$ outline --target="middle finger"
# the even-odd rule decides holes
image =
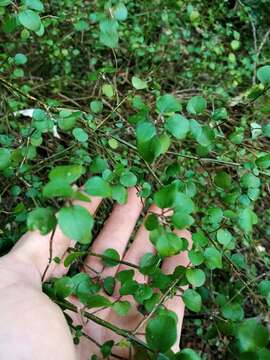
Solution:
[[[143,207],[141,200],[137,194],[136,188],[132,188],[128,190],[128,202],[124,205],[116,205],[101,231],[95,240],[91,249],[92,253],[102,254],[106,249],[111,248],[115,249],[119,254],[121,259],[125,251],[128,242]],[[99,258],[90,254],[86,259],[85,262],[87,272],[92,276],[97,275],[89,269],[92,269],[97,272],[101,272],[103,268],[102,260]],[[118,266],[110,268],[105,268],[102,274],[103,277],[114,276],[117,271]]]

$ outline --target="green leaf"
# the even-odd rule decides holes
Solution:
[[[5,169],[8,168],[11,162],[11,153],[9,149],[4,148],[0,148],[0,171]]]
[[[81,20],[77,21],[75,24],[74,22],[74,26],[75,30],[80,32],[85,31],[89,29],[89,26],[87,22],[83,20]]]
[[[151,349],[158,351],[165,352],[173,346],[177,339],[177,324],[175,320],[171,316],[167,315],[157,315],[154,319],[150,319],[147,324],[146,329],[146,340]],[[163,335],[166,334],[166,336]]]
[[[160,294],[156,293],[153,293],[152,297],[144,301],[144,304],[143,304],[147,312],[149,313],[153,310],[155,306],[160,300]]]
[[[189,121],[183,116],[178,114],[174,114],[166,120],[165,125],[165,129],[167,129],[171,135],[172,134],[175,138],[180,139],[185,139],[189,130]]]
[[[132,280],[135,273],[134,270],[121,270],[123,271],[119,271],[116,275],[117,280],[119,280],[122,285],[127,281],[128,281]]]
[[[11,4],[12,0],[0,0],[0,7],[9,6],[7,5]]]
[[[181,350],[181,352],[176,354],[176,359],[174,360],[202,360],[200,356],[193,350],[189,348],[184,348],[186,349]]]
[[[155,127],[153,123],[149,121],[145,121],[145,122],[139,122],[136,128],[136,133],[137,143],[139,144],[143,143],[147,143],[156,135],[156,131]]]
[[[188,309],[194,312],[199,312],[201,309],[202,304],[202,300],[200,294],[195,291],[196,290],[191,289],[187,289],[182,296],[182,298],[184,302]]]
[[[150,275],[154,273],[158,267],[161,261],[161,259],[159,256],[152,253],[145,253],[140,260],[139,264],[140,270],[140,272],[145,275]]]
[[[112,199],[117,201],[120,204],[126,204],[128,197],[128,193],[126,188],[121,185],[113,185],[112,188]]]
[[[111,48],[116,48],[118,45],[118,34],[117,32],[118,24],[117,20],[109,18],[103,20],[101,20],[99,25],[100,27],[100,42],[104,45]]]
[[[228,173],[224,171],[221,171],[217,173],[214,179],[214,183],[219,187],[223,189],[229,189],[231,186],[231,181],[232,181],[231,177]]]
[[[265,348],[262,348],[257,351],[257,355],[259,356],[258,360],[270,360],[270,352],[269,350]]]
[[[108,84],[104,84],[102,87],[102,93],[109,98],[113,98],[114,94],[114,90],[112,86],[113,85]]]
[[[255,162],[258,167],[261,168],[266,169],[270,167],[270,152],[269,154],[259,157]]]
[[[158,270],[152,275],[151,276],[152,280],[152,284],[153,288],[157,288],[161,290],[165,290],[166,289],[170,286],[171,282],[171,276],[167,275],[165,275],[160,269],[156,269]]]
[[[114,342],[113,340],[109,340],[102,344],[101,348],[100,346],[100,351],[104,359],[110,358],[108,357],[111,355],[113,346],[114,346]],[[92,357],[91,356],[91,360],[98,360],[96,359],[92,359]]]
[[[219,229],[217,232],[217,241],[224,246],[226,246],[231,242],[232,238],[232,236],[230,232],[226,229]]]
[[[201,114],[202,113],[206,110],[207,106],[207,103],[205,99],[201,96],[193,96],[188,102],[187,106],[187,110],[190,114],[195,115]]]
[[[227,304],[222,307],[222,313],[225,318],[234,321],[242,321],[244,318],[244,313],[243,309],[241,305],[237,303],[231,303]]]
[[[216,248],[212,247],[207,247],[204,252],[205,262],[206,266],[211,270],[218,269],[222,269],[222,254]]]
[[[119,292],[121,296],[130,295],[134,295],[139,285],[135,280],[126,280],[122,285]]]
[[[102,255],[102,261],[105,266],[109,267],[113,267],[118,265],[120,260],[120,256],[117,251],[111,248],[109,248],[104,251]]]
[[[173,207],[173,206],[175,202],[177,193],[177,189],[175,184],[169,184],[171,185],[164,186],[154,194],[154,201],[157,206],[163,209]]]
[[[220,121],[228,119],[228,114],[226,108],[218,108],[217,110],[216,108],[212,114],[212,116],[213,120],[218,121]]]
[[[246,352],[251,351],[249,352],[255,351],[259,348],[265,347],[269,342],[269,332],[266,327],[265,327],[259,323],[254,319],[246,319],[241,325],[237,327],[237,336],[240,346],[241,350]]]
[[[159,224],[159,222],[158,218],[156,214],[149,214],[146,219],[144,223],[145,228],[149,231],[151,231],[157,228],[158,228]]]
[[[156,107],[158,111],[159,112],[163,114],[181,111],[182,107],[180,103],[173,95],[169,94],[164,94],[166,95],[160,96],[157,100]]]
[[[72,196],[74,192],[72,188],[68,182],[61,179],[56,179],[58,180],[54,180],[50,181],[44,186],[43,191],[42,193],[44,197],[48,198],[59,197],[70,197]]]
[[[183,212],[189,214],[193,212],[194,212],[195,208],[194,202],[192,200],[189,196],[184,193],[180,192],[177,192],[176,197],[174,208],[175,208],[177,212]]]
[[[184,245],[183,239],[178,236],[174,233],[164,232],[159,236],[157,240],[154,244],[157,250],[159,255],[163,257],[167,257],[172,256],[179,253],[183,249]]]
[[[136,290],[134,295],[133,295],[135,299],[139,304],[143,304],[145,300],[147,300],[151,298],[153,294],[153,290],[151,287],[151,286],[144,284],[138,284],[138,286]]]
[[[54,283],[54,290],[57,297],[61,298],[65,298],[71,295],[74,289],[74,285],[72,279],[66,276],[56,280]]]
[[[21,53],[17,53],[14,57],[15,64],[18,65],[24,65],[27,61],[27,56]]]
[[[203,285],[204,284],[206,279],[205,274],[201,269],[197,269],[191,268],[186,270],[186,277],[188,281],[191,285],[195,287],[199,287]]]
[[[259,187],[261,182],[260,183],[260,178],[256,176],[251,173],[247,173],[243,175],[240,180],[240,183],[243,188],[257,188]]]
[[[31,8],[29,9],[36,10],[38,12],[42,12],[44,11],[44,7],[41,1],[39,0],[25,0],[25,3],[26,7]]]
[[[42,235],[46,235],[47,234],[54,229],[55,226],[57,222],[54,214],[51,208],[38,208],[33,210],[28,214],[27,220],[27,224],[28,230],[32,231],[38,229]]]
[[[117,48],[118,44],[118,40],[119,40],[117,32],[105,32],[101,31],[100,34],[100,42],[104,45],[110,48]]]
[[[100,101],[92,101],[90,104],[90,108],[93,113],[97,114],[102,112],[103,108],[103,103]]]
[[[202,127],[200,132],[196,138],[197,141],[201,146],[206,147],[210,146],[214,141],[215,139],[215,133],[213,129],[206,125]]]
[[[260,67],[257,71],[257,77],[262,84],[267,85],[270,83],[270,65],[265,65],[267,66]]]
[[[74,286],[74,290],[73,292],[77,297],[81,303],[86,303],[88,300],[88,298],[99,291],[100,291],[100,285],[96,283],[94,283],[88,274],[84,273],[81,272],[72,277],[72,279]]]
[[[137,178],[135,174],[134,175],[131,171],[127,171],[123,173],[122,173],[120,177],[120,182],[123,186],[127,187],[131,187],[135,186],[137,182]]]
[[[189,259],[193,265],[197,266],[203,263],[204,259],[204,256],[202,251],[198,250],[192,250],[188,252],[188,255]]]
[[[86,193],[88,193],[90,195],[104,197],[110,197],[112,193],[112,191],[111,187],[108,182],[101,178],[102,177],[95,176],[87,180],[87,181],[84,186]]]
[[[267,137],[270,137],[270,123],[269,123],[263,126],[263,135]]]
[[[41,20],[39,16],[35,11],[27,9],[18,13],[18,19],[21,24],[22,25],[29,30],[36,31],[38,31],[41,25]]]
[[[113,15],[116,20],[121,21],[125,21],[127,19],[128,13],[127,9],[124,3],[120,2],[113,8]]]
[[[46,120],[48,117],[48,113],[42,109],[38,108],[36,108],[35,110],[34,108],[33,114],[32,116],[34,120],[42,122],[40,121],[42,121]]]
[[[133,76],[132,79],[132,84],[135,89],[139,90],[146,89],[148,87],[147,82],[142,80],[139,78],[135,76]]]
[[[104,170],[108,168],[108,164],[107,161],[99,156],[96,156],[93,160],[90,166],[90,171],[94,174],[98,173],[102,173]]]
[[[104,290],[108,295],[112,296],[114,292],[116,282],[114,277],[110,276],[108,277],[106,277],[103,282],[103,286]]]
[[[268,296],[270,293],[270,280],[263,280],[259,283],[258,287],[260,294],[264,296]]]
[[[238,224],[239,226],[244,232],[249,233],[252,231],[253,225],[257,224],[258,221],[257,216],[250,208],[246,208],[244,209],[240,209],[238,212]]]
[[[154,158],[155,157],[157,157],[162,154],[166,153],[170,146],[171,142],[170,138],[166,133],[162,133],[164,134],[157,135],[153,138],[151,142],[151,146],[153,149]]]
[[[188,214],[180,211],[179,212],[175,212],[173,216],[172,217],[172,222],[174,226],[178,229],[184,229],[188,227],[194,223],[194,218]]]
[[[113,310],[120,316],[126,316],[130,310],[131,308],[131,303],[128,301],[116,301],[112,306]]]
[[[83,256],[87,254],[86,253],[81,251],[75,251],[71,253],[65,258],[64,262],[64,266],[67,267],[68,267],[73,263],[79,259]]]
[[[57,166],[51,170],[49,174],[49,178],[51,181],[58,180],[62,180],[70,184],[74,182],[78,179],[85,173],[85,169],[83,166],[79,165],[60,165],[62,166]]]
[[[81,297],[80,296],[80,300],[87,308],[106,307],[110,307],[111,305],[111,303],[109,299],[101,295],[96,294],[98,295],[85,294],[83,298]]]
[[[92,238],[91,233],[94,223],[93,218],[89,212],[89,211],[82,207],[77,205],[74,206],[61,208],[58,214],[58,223],[62,231],[65,235],[71,239],[79,242],[83,244],[89,244]]]
[[[88,139],[88,135],[86,131],[81,128],[74,128],[72,132],[72,133],[76,140],[83,143],[87,141]]]
[[[65,110],[61,110],[59,114],[58,123],[59,128],[64,131],[68,131],[72,129],[73,129],[80,114],[80,112],[72,112]]]

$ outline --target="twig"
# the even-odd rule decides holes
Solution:
[[[112,260],[119,264],[128,265],[126,266],[132,267],[136,269],[139,269],[139,266],[123,260],[117,260],[113,259],[109,256],[107,256],[90,251],[87,253],[91,256],[93,256],[103,259]]]
[[[177,280],[174,280],[170,287],[169,287],[163,295],[160,300],[154,307],[150,313],[144,318],[142,320],[133,331],[134,335],[139,332],[139,331],[144,325],[152,316],[156,311],[159,307],[165,300],[170,293],[177,284],[179,281],[179,279],[175,279]]]
[[[45,103],[38,99],[33,96],[26,93],[25,93],[19,89],[9,82],[4,79],[5,78],[0,77],[0,81],[4,86],[10,90],[12,90],[23,96],[29,100],[39,103],[43,107],[48,111],[48,107]]]
[[[151,167],[147,162],[147,161],[144,160],[144,162],[146,166],[153,176],[158,183],[162,186],[163,186],[163,183],[162,182],[155,173],[153,169]]]
[[[104,101],[108,107],[110,107],[112,111],[110,114],[97,125],[96,130],[97,130],[111,117],[112,113],[115,113],[120,106],[126,101],[127,97],[125,97],[122,101],[118,103],[118,105],[114,108],[111,107],[109,103]],[[117,114],[122,117],[118,112]]]
[[[81,334],[90,341],[94,343],[97,347],[101,348],[102,345],[97,341],[93,338],[85,333],[86,332],[81,331]],[[117,359],[124,360],[126,359],[112,352],[110,355],[110,356],[115,358]],[[77,330],[75,326],[71,324],[68,325],[72,328],[72,329],[76,331]]]
[[[243,166],[239,163],[228,161],[211,158],[206,158],[189,155],[184,155],[179,153],[168,151],[167,153],[172,155],[176,155],[184,158],[193,159],[199,161],[210,162],[222,164],[229,166],[234,166],[238,167],[239,166]]]
[[[50,237],[49,248],[49,261],[43,273],[41,280],[43,282],[47,273],[48,270],[52,261],[53,253],[53,240],[56,228],[57,227],[55,227],[52,232]]]
[[[145,343],[134,335],[129,331],[118,327],[96,316],[91,314],[84,310],[82,313],[86,318],[101,326],[102,326],[123,337],[130,341],[132,343],[136,344],[141,347],[152,352],[154,351]],[[67,310],[77,313],[77,309],[74,305],[67,301],[63,301],[57,300],[56,303],[64,309]]]

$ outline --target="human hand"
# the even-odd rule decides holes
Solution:
[[[0,286],[1,295],[0,302],[0,352],[5,353],[8,359],[55,359],[60,358],[68,360],[78,358],[84,360],[89,359],[91,354],[99,354],[99,345],[108,340],[114,340],[117,344],[121,338],[110,330],[91,321],[87,321],[83,316],[69,313],[72,317],[75,325],[82,325],[85,336],[92,338],[94,343],[83,337],[78,345],[74,347],[68,327],[61,310],[41,290],[41,279],[48,264],[51,235],[42,236],[35,230],[24,235],[9,254],[2,258],[0,262],[0,275],[3,280]],[[127,204],[115,206],[112,213],[91,247],[91,253],[102,254],[108,247],[117,250],[124,262],[131,262],[136,265],[146,252],[155,252],[154,247],[148,239],[149,232],[141,225],[130,248],[125,252],[129,240],[143,207],[135,189],[130,189]],[[117,316],[111,308],[102,309],[95,313],[100,318],[120,328],[132,331],[140,339],[145,340],[143,335],[145,326],[144,317],[138,310],[132,296],[126,296],[123,300],[128,299],[132,304],[132,308],[126,317]],[[91,255],[86,258],[84,269],[92,277],[96,277],[98,272],[100,277],[115,276],[117,272],[127,269],[127,265],[121,263],[117,266],[104,269],[101,258]],[[71,241],[57,228],[53,237],[51,258],[59,257],[63,260],[66,255],[67,250],[71,245]],[[178,338],[173,349],[177,352],[184,313],[184,306],[180,297],[172,297],[162,304],[168,309],[174,311],[178,316]],[[163,262],[162,269],[165,273],[172,273],[175,267],[179,265],[187,266],[188,262],[186,251],[181,254],[168,258]],[[58,265],[52,261],[46,273],[47,280],[53,277],[64,275],[67,270],[62,263]],[[91,197],[91,203],[76,203],[87,208],[91,214],[95,213],[102,199]],[[129,349],[115,346],[112,353],[123,358],[129,358]],[[135,274],[135,280],[142,284],[148,280],[136,269]],[[177,231],[178,236],[187,238],[190,242],[190,233],[186,231]],[[76,307],[81,308],[76,299],[71,299]],[[152,205],[151,212],[159,212],[156,207]],[[115,299],[120,298],[116,290]]]

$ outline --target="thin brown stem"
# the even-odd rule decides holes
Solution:
[[[49,260],[47,265],[43,273],[41,280],[43,282],[47,273],[48,270],[52,261],[53,253],[53,240],[56,228],[57,227],[55,227],[52,232],[50,237],[49,246]]]

